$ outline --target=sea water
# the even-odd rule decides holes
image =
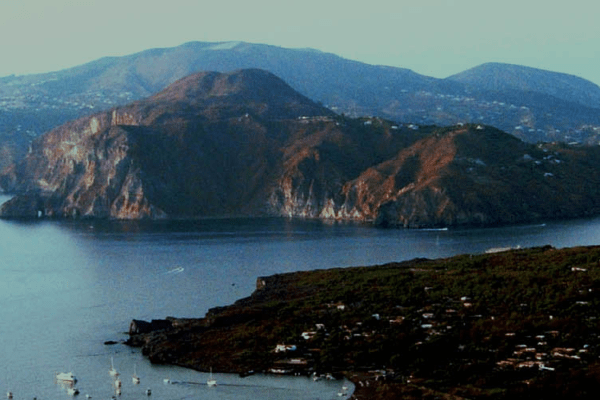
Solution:
[[[385,230],[359,224],[327,224],[322,222],[267,218],[156,222],[82,221],[0,221],[0,390],[12,391],[15,399],[60,399],[69,397],[64,387],[54,382],[56,372],[72,372],[80,379],[76,386],[83,395],[107,399],[115,394],[114,379],[108,373],[112,359],[122,382],[120,399],[146,399],[146,389],[152,390],[152,399],[334,399],[345,382],[265,375],[255,375],[244,378],[228,374],[214,374],[219,386],[206,387],[207,374],[176,367],[151,365],[138,351],[122,344],[104,345],[105,341],[124,341],[130,320],[174,317],[202,317],[212,307],[227,305],[253,292],[257,277],[287,272],[337,267],[372,265],[421,257],[436,258],[465,253],[481,253],[492,248],[529,247],[549,244],[558,247],[600,244],[600,218],[486,229],[412,230]],[[142,384],[134,386],[130,378],[135,368]],[[168,378],[173,384],[163,384]]]

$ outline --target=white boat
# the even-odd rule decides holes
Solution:
[[[122,383],[120,379],[116,379],[114,383],[114,385],[116,389],[120,389],[122,385]]]
[[[7,399],[13,399],[13,393],[9,391],[7,393]]]
[[[71,396],[75,396],[79,394],[79,390],[76,388],[72,387],[67,389],[67,393]]]
[[[207,386],[212,387],[217,385],[217,381],[213,378],[212,371],[212,367],[210,370],[209,380],[208,378],[207,382]]]
[[[340,392],[338,392],[338,396],[340,397],[344,397],[348,395],[348,392],[347,394],[348,387],[344,385],[342,387]]]
[[[166,384],[171,384],[171,380],[169,378],[165,378],[164,380],[163,378],[163,383]]]
[[[111,376],[115,377],[119,375],[118,371],[114,368],[114,361],[112,356],[111,359],[111,367],[109,371],[110,376]]]
[[[149,387],[146,391],[146,395],[149,396],[151,395],[151,390]]]
[[[57,373],[55,377],[56,381],[59,383],[65,383],[73,385],[78,381],[72,372],[67,372],[69,373]]]
[[[135,385],[140,384],[140,379],[137,375],[136,371],[136,367],[134,364],[134,372],[132,376],[132,383]]]

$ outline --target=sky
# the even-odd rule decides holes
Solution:
[[[273,0],[0,0],[0,77],[12,74],[20,75],[53,71],[75,66],[107,56],[122,56],[152,48],[177,46],[190,41],[239,41],[267,44],[290,48],[313,48],[365,63],[407,68],[424,75],[443,78],[486,62],[500,62],[522,65],[579,76],[600,85],[600,2],[596,0],[373,0],[366,1],[312,0],[295,1]]]

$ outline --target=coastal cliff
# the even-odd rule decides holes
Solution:
[[[284,168],[270,199],[272,207],[279,215],[336,220],[370,221],[379,226],[416,227],[484,226],[594,215],[600,211],[600,182],[597,177],[600,170],[600,151],[596,148],[547,144],[536,146],[525,143],[495,128],[473,125],[442,128],[396,129],[380,120],[366,120],[371,133],[367,140],[353,140],[352,134],[341,136],[331,134],[327,138],[297,145],[284,154]],[[361,157],[353,153],[356,148],[365,152]]]
[[[387,227],[412,227],[484,226],[596,215],[600,213],[600,150],[596,147],[525,143],[493,127],[478,125],[459,125],[445,128],[394,123],[377,118],[354,119],[337,115],[297,93],[276,76],[262,70],[243,70],[225,74],[210,72],[195,74],[176,82],[163,91],[147,99],[67,123],[35,140],[24,160],[0,176],[1,188],[17,195],[0,208],[0,216],[7,218],[22,217],[144,219],[244,216],[276,216],[343,221],[359,221]]]
[[[274,75],[261,70],[244,70],[229,74],[199,73],[174,83],[165,90],[148,99],[68,123],[38,138],[23,161],[3,176],[4,189],[18,195],[4,205],[0,213],[5,217],[75,217],[124,219],[205,217],[210,216],[264,214],[266,191],[277,162],[277,152],[284,138],[279,138],[282,121],[301,116],[331,116],[331,112],[297,93]]]

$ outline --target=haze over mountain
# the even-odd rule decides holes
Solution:
[[[206,71],[231,71],[243,68],[258,68],[267,70],[279,76],[297,91],[337,112],[352,116],[378,116],[399,122],[444,125],[466,122],[481,123],[495,126],[527,141],[554,140],[596,143],[600,132],[599,87],[585,80],[551,72],[499,64],[491,64],[445,79],[427,77],[406,69],[369,65],[310,49],[287,49],[273,46],[240,42],[210,43],[192,42],[173,48],[153,49],[122,57],[110,57],[65,70],[43,74],[0,78],[0,167],[7,166],[24,155],[31,140],[40,134],[71,119],[127,103],[154,94],[176,80],[195,72]]]
[[[378,118],[355,119],[337,115],[297,92],[276,76],[264,70],[250,69],[227,73],[207,72],[190,75],[149,98],[69,122],[36,139],[24,159],[0,178],[4,188],[18,195],[0,208],[3,217],[115,218],[121,219],[272,215],[320,219],[370,221],[379,225],[417,227],[500,224],[589,215],[600,213],[600,151],[597,147],[535,146],[490,126],[470,125],[441,128],[398,124]]]

